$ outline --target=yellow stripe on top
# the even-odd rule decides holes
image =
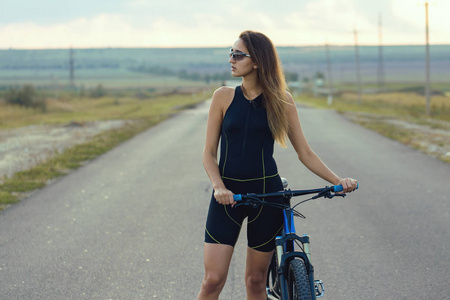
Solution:
[[[278,176],[278,173],[275,173],[277,174],[266,176],[265,176],[258,178],[243,179],[229,178],[231,177],[222,176],[223,179],[226,179],[241,182],[245,182],[259,180],[264,180],[270,178],[272,178]]]
[[[225,137],[226,146],[225,157],[222,170],[222,174],[224,174],[225,170],[226,162],[227,162],[228,146],[228,138],[225,132],[223,132],[223,133]]]
[[[262,160],[263,178],[264,178],[263,183],[263,191],[262,193],[264,194],[266,190],[265,189],[265,182],[266,184],[265,177],[265,173],[264,156],[264,147],[262,150]],[[262,204],[258,213],[253,220],[248,220],[248,222],[249,224],[255,221],[260,215],[262,211],[264,206]],[[264,198],[262,200],[264,203]]]

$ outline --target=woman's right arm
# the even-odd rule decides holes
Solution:
[[[214,196],[218,203],[226,205],[234,203],[233,197],[233,193],[226,188],[221,177],[218,164],[217,155],[217,151],[220,137],[222,122],[225,112],[231,102],[230,100],[231,88],[223,87],[215,91],[213,95],[208,118],[205,144],[202,159],[205,169],[212,183],[214,190]]]

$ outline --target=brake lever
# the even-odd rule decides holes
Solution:
[[[326,198],[331,199],[336,196],[345,197],[346,195],[345,193],[341,194],[335,194],[337,193],[332,194],[331,191],[325,191],[321,192],[317,195],[311,198],[311,199],[315,199],[323,197]]]
[[[343,198],[347,195],[345,193],[343,194],[334,194],[330,193],[327,195],[323,197],[330,199],[331,199],[336,196],[338,196]]]
[[[315,196],[314,196],[310,199],[317,199],[322,197],[329,198],[331,199],[333,196],[330,191],[323,191],[321,192]]]

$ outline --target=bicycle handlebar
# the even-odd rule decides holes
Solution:
[[[331,186],[334,188],[333,192],[342,192],[343,190],[343,186],[341,185],[340,185]],[[360,188],[359,187],[359,183],[357,183],[357,185],[356,189]]]
[[[255,198],[262,198],[285,197],[292,197],[310,194],[321,193],[334,192],[334,193],[343,191],[343,185],[336,185],[319,189],[301,190],[286,190],[279,192],[270,193],[264,194],[249,194],[245,195],[241,194],[237,194],[233,195],[233,201],[241,201],[246,198],[250,197]],[[359,186],[358,182],[356,190]]]

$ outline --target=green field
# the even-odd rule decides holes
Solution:
[[[101,84],[110,89],[135,89],[140,88],[144,89],[155,88],[163,88],[167,89],[191,87],[206,87],[205,82],[180,79],[175,76],[170,76],[138,73],[123,69],[99,69],[89,70],[77,70],[75,74],[76,89],[89,89]],[[25,84],[32,84],[39,88],[55,90],[64,90],[68,88],[69,82],[69,76],[67,70],[56,69],[58,70],[0,70],[0,88],[5,89],[10,86],[19,86]]]
[[[73,56],[74,83],[77,88],[89,88],[100,83],[109,88],[145,88],[159,86],[183,87],[189,85],[202,85],[206,83],[219,83],[224,80],[231,79],[229,69],[227,48],[139,48],[135,49],[117,48],[107,48],[103,49],[73,49]],[[0,89],[13,85],[28,83],[43,87],[62,88],[69,86],[70,49],[38,50],[11,50],[0,50]],[[421,45],[413,46],[383,46],[384,81],[386,85],[409,84],[423,84],[425,77],[425,47]],[[325,49],[324,45],[314,47],[277,47],[279,54],[286,72],[291,79],[299,81],[306,79],[312,79],[319,73],[323,74],[327,85],[329,77]],[[354,88],[356,79],[354,48],[350,46],[335,46],[330,46],[331,80],[336,87]],[[450,45],[431,45],[430,50],[431,81],[438,88],[450,92],[450,61],[448,57]],[[360,46],[361,80],[364,85],[375,85],[378,81],[378,69],[379,63],[378,46]]]

